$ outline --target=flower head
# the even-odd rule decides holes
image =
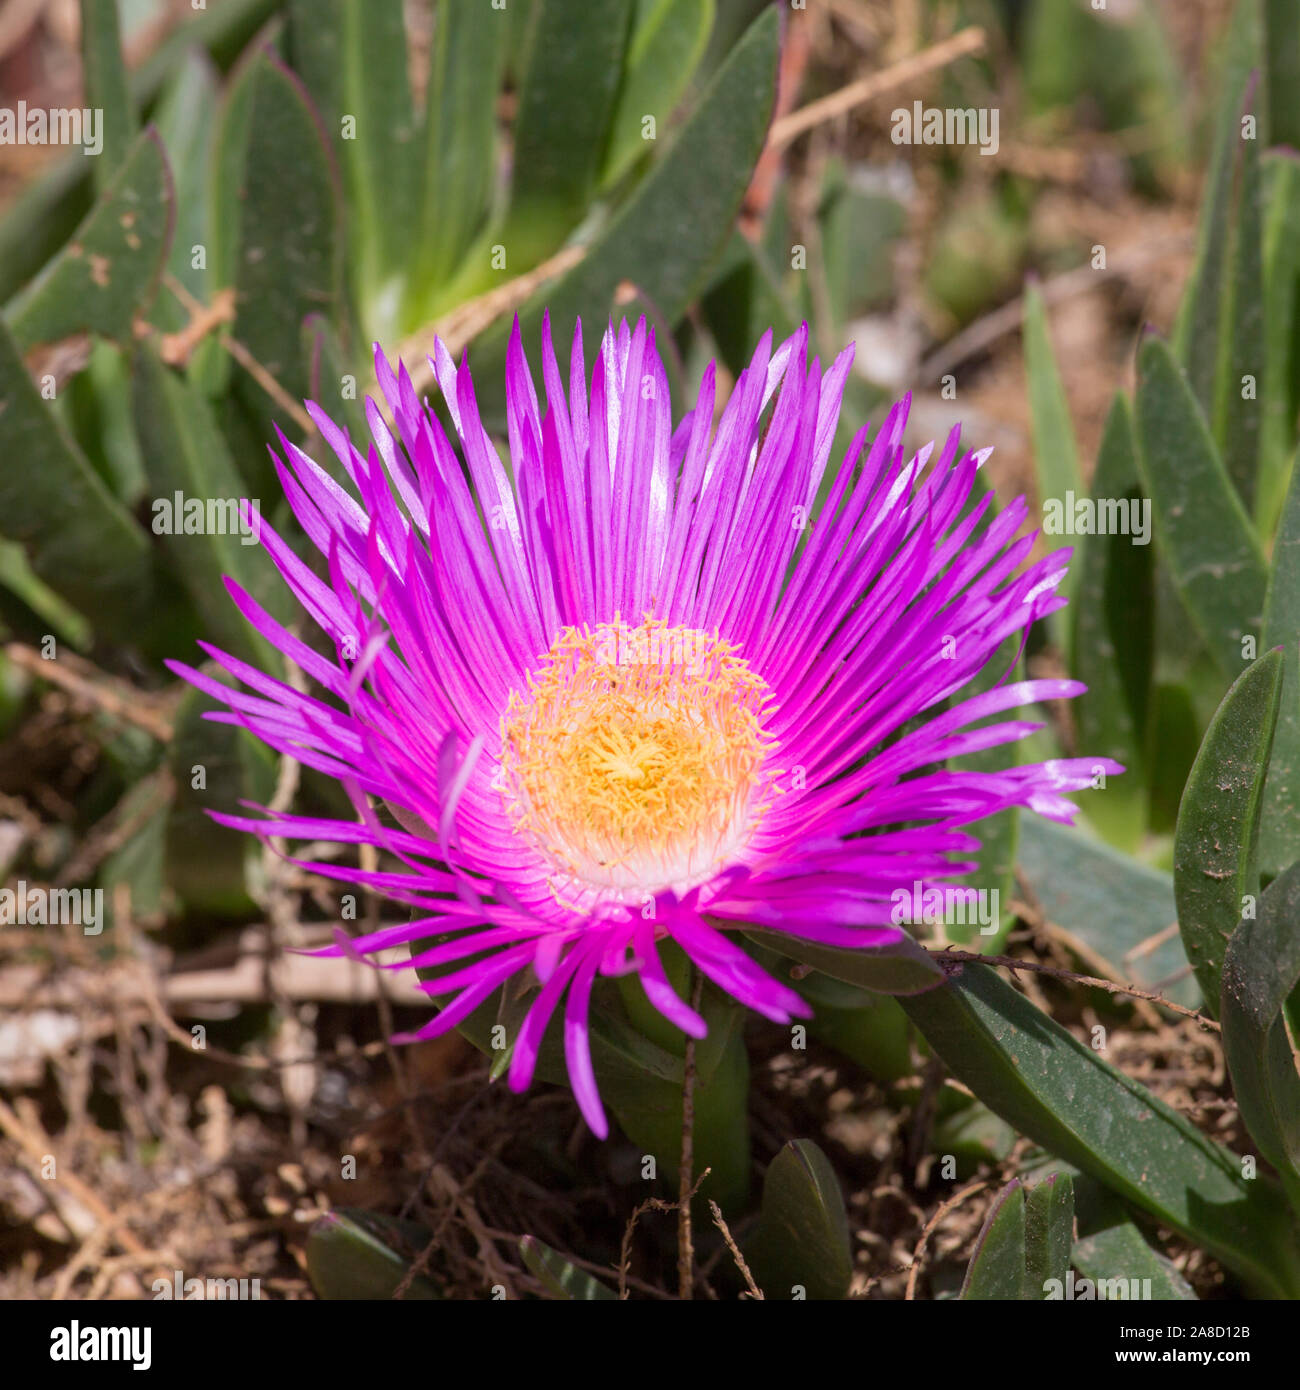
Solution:
[[[902,444],[908,401],[854,438],[814,521],[852,355],[846,350],[825,374],[807,358],[807,327],[775,349],[766,334],[715,425],[715,371],[706,371],[695,408],[673,429],[665,371],[645,321],[604,335],[588,389],[581,326],[574,335],[567,388],[545,326],[543,411],[515,327],[507,362],[508,471],[481,423],[470,373],[438,343],[432,364],[460,453],[401,367],[376,350],[376,376],[396,431],[370,399],[365,452],[312,403],[309,412],[356,493],[283,437],[275,464],[296,519],[328,565],[323,579],[263,520],[261,541],[333,656],[281,625],[232,580],[226,584],[246,619],[321,689],[311,695],[202,643],[242,690],[176,662],[172,668],[228,708],[209,717],[243,725],[272,747],[340,781],[357,807],[355,823],[273,813],[216,820],[266,837],[374,845],[402,867],[366,871],[326,862],[305,865],[415,908],[413,920],[326,948],[322,954],[372,955],[403,944],[415,948],[406,966],[439,969],[420,986],[443,1007],[415,1038],[453,1028],[513,975],[532,970],[541,986],[513,1043],[509,1084],[529,1085],[546,1025],[563,1000],[565,1051],[575,1095],[593,1131],[607,1133],[587,1040],[589,1002],[595,976],[637,971],[651,1004],[688,1035],[704,1036],[705,1022],[674,990],[658,952],[669,939],[719,988],[776,1022],[810,1012],[799,994],[761,969],[727,929],[751,926],[834,947],[871,948],[895,941],[894,892],[967,872],[978,843],[960,827],[1017,804],[1066,822],[1076,809],[1066,796],[1115,763],[1083,758],[982,773],[945,766],[949,759],[1021,738],[1040,726],[1017,719],[981,722],[1032,701],[1080,694],[1072,680],[1024,680],[959,699],[1003,641],[1059,607],[1066,551],[1019,569],[1033,546],[1022,498],[989,521],[989,496],[970,506],[982,453],[959,453],[959,432],[907,459]]]

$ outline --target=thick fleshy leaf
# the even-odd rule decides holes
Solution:
[[[308,374],[302,351],[302,322],[309,313],[333,314],[340,301],[341,217],[339,194],[328,148],[316,115],[299,80],[269,54],[258,55],[253,64],[236,272],[237,310],[234,333],[295,402],[306,397]],[[261,387],[248,380],[244,394],[251,405],[267,415],[276,414]]]
[[[130,77],[132,96],[141,108],[147,108],[179,65],[185,54],[196,48],[204,50],[220,70],[226,71],[242,57],[249,42],[283,6],[285,0],[222,0],[186,16],[186,22],[175,27]]]
[[[96,185],[101,191],[109,186],[126,159],[136,128],[121,45],[117,0],[80,0],[81,53],[86,107],[97,112],[102,132],[102,152],[92,160]]]
[[[91,332],[126,343],[131,340],[134,321],[151,297],[166,258],[171,237],[172,201],[170,174],[160,139],[149,129],[139,137],[118,174],[65,248],[6,310],[5,318],[24,352],[35,344],[51,343],[81,332]]]
[[[1264,19],[1269,139],[1271,143],[1300,149],[1300,9],[1289,0],[1264,0]]]
[[[1295,450],[1297,416],[1300,412],[1300,383],[1297,371],[1296,317],[1300,301],[1300,153],[1293,149],[1268,150],[1261,158],[1267,209],[1264,231],[1264,331],[1260,455],[1255,499],[1254,516],[1261,536],[1273,535],[1283,503]]]
[[[1066,616],[1070,629],[1070,670],[1087,681],[1088,690],[1072,705],[1079,747],[1094,755],[1113,758],[1127,768],[1126,775],[1108,784],[1104,795],[1087,798],[1085,811],[1110,842],[1132,849],[1146,826],[1146,789],[1143,754],[1152,675],[1154,598],[1154,556],[1149,529],[1144,539],[1130,524],[1090,538],[1080,557],[1072,562],[1078,574],[1075,596]],[[1123,393],[1117,393],[1106,423],[1096,463],[1090,498],[1098,517],[1120,515],[1132,519],[1134,507],[1149,511],[1150,503],[1141,497],[1131,405]]]
[[[10,460],[22,460],[23,466],[0,469],[0,534],[23,544],[32,572],[75,609],[94,616],[103,631],[122,637],[138,636],[140,614],[149,611],[151,584],[150,548],[146,534],[110,492],[55,417],[26,370],[19,347],[0,322],[0,408]]]
[[[308,1275],[318,1297],[325,1300],[381,1301],[393,1299],[414,1261],[430,1240],[430,1232],[416,1224],[356,1209],[342,1208],[328,1213],[315,1223],[308,1235],[305,1251]],[[440,1297],[433,1283],[423,1275],[413,1277],[403,1295],[403,1300],[430,1301]]]
[[[1153,683],[1148,721],[1145,761],[1149,769],[1150,827],[1155,834],[1173,834],[1186,782],[1199,747],[1206,717],[1198,713],[1198,704],[1186,680],[1171,680]],[[1165,637],[1161,635],[1166,620],[1171,618],[1186,621],[1185,609],[1172,597],[1167,607],[1157,599],[1156,629],[1161,647],[1165,646]],[[1217,695],[1222,681],[1215,669],[1212,684]]]
[[[998,1194],[991,1205],[977,1239],[960,1293],[960,1299],[970,1301],[999,1300],[1021,1300],[1025,1298],[1026,1254],[1026,1205],[1023,1184],[1014,1178]]]
[[[1070,1262],[1073,1243],[1074,1213],[1073,1183],[1069,1173],[1053,1173],[1029,1189],[1026,1199],[1025,1224],[1025,1298],[1038,1301],[1046,1297],[1049,1281],[1064,1283]]]
[[[62,387],[63,420],[70,426],[76,441],[97,473],[108,483],[115,496],[134,514],[147,489],[144,468],[131,410],[130,374],[132,350],[103,339],[94,342],[87,365]]]
[[[1275,541],[1264,617],[1264,646],[1283,648],[1284,670],[1279,711],[1264,795],[1264,811],[1260,834],[1261,869],[1274,875],[1300,857],[1300,466],[1296,466]]]
[[[736,46],[673,143],[591,247],[582,261],[555,285],[544,287],[520,316],[523,343],[539,341],[543,309],[549,305],[556,342],[569,341],[576,316],[587,324],[602,323],[610,313],[618,286],[630,274],[635,274],[637,289],[658,308],[661,321],[674,325],[708,276],[712,262],[725,244],[764,141],[774,101],[780,15],[768,7]],[[495,419],[504,414],[503,367],[508,330],[503,326],[481,340],[475,379],[482,408]]]
[[[497,101],[511,24],[509,12],[484,5],[438,5],[425,112],[422,197],[417,244],[411,248],[415,319],[407,327],[416,328],[442,285],[453,273],[489,214],[497,163]]]
[[[1223,966],[1221,1005],[1224,1053],[1243,1120],[1262,1155],[1279,1170],[1291,1191],[1300,1197],[1300,1079],[1283,1012],[1288,995],[1300,985],[1300,863],[1278,876],[1261,897],[1256,916],[1242,919],[1229,942]]]
[[[1054,502],[1069,512],[1072,497],[1083,496],[1083,486],[1079,470],[1075,435],[1049,332],[1046,309],[1041,290],[1033,283],[1026,287],[1024,302],[1024,349],[1039,510],[1046,515],[1050,504]]]
[[[528,54],[515,126],[513,172],[508,223],[501,236],[512,273],[525,271],[555,249],[586,212],[599,174],[622,77],[632,11],[632,0],[608,0],[596,7],[583,0],[536,0],[528,41]]]
[[[1265,322],[1263,272],[1263,216],[1259,140],[1242,138],[1235,172],[1232,233],[1228,254],[1220,372],[1215,417],[1215,433],[1229,477],[1248,512],[1254,503],[1263,412]],[[1244,121],[1256,104],[1253,81],[1248,88]]]
[[[576,1267],[548,1245],[530,1235],[520,1239],[520,1252],[527,1268],[545,1285],[554,1299],[568,1301],[617,1301],[617,1294],[589,1273]]]
[[[647,135],[646,117],[652,118],[655,124],[654,139],[664,129],[703,55],[714,22],[715,0],[635,0],[633,24],[626,56],[624,77],[616,96],[607,148],[602,162],[601,181],[606,186],[616,181],[644,152],[655,147]]]
[[[723,1211],[734,1215],[748,1205],[750,1177],[749,1061],[744,1039],[745,1011],[723,992],[706,985],[701,1011],[710,1033],[697,1044],[693,1142],[694,1174],[711,1169],[699,1190],[699,1201],[716,1200]],[[672,1081],[654,1080],[610,1052],[609,1037],[617,1026],[608,1013],[592,1019],[592,1053],[599,1085],[622,1129],[645,1154],[655,1154],[660,1175],[676,1185],[680,1167],[683,1100],[681,1073]]]
[[[165,148],[174,180],[175,227],[166,270],[200,302],[208,301],[207,261],[209,234],[211,162],[218,125],[219,79],[214,65],[200,49],[190,51],[160,98],[154,124]],[[164,331],[178,331],[190,317],[182,304],[164,290],[157,298],[149,319]]]
[[[1019,859],[1020,870],[1047,918],[1065,929],[1113,967],[1115,977],[1159,990],[1175,1001],[1193,1006],[1199,998],[1195,984],[1187,975],[1187,960],[1174,928],[1177,914],[1171,875],[1142,864],[1081,832],[1031,815],[1022,819]]]
[[[138,924],[160,919],[165,909],[165,836],[169,807],[159,796],[155,782],[151,779],[136,782],[121,800],[119,813],[122,823],[139,826],[132,835],[106,859],[98,874],[98,886],[102,888],[111,919],[116,923],[117,893],[119,884],[129,890],[129,907],[132,920]]]
[[[915,1067],[909,1041],[912,1031],[905,1015],[894,1000],[887,996],[862,990],[853,990],[857,997],[850,1006],[818,1002],[807,987],[814,976],[797,981],[797,986],[813,1004],[815,1012],[807,1027],[813,1036],[840,1052],[882,1081],[895,1081],[914,1073]]]
[[[234,289],[239,271],[239,257],[244,204],[243,192],[250,136],[252,106],[259,70],[257,56],[240,65],[228,83],[217,122],[209,183],[207,244],[204,275],[205,301],[213,299],[220,290]],[[214,399],[224,395],[234,370],[233,360],[218,341],[210,335],[199,344],[191,363],[190,376]]]
[[[1195,1293],[1170,1260],[1152,1248],[1124,1204],[1097,1181],[1077,1170],[1066,1166],[1073,1182],[1078,1234],[1069,1261],[1082,1277],[1093,1281],[1095,1297],[1125,1297],[1131,1295],[1135,1280],[1139,1294],[1153,1299],[1195,1301]],[[1122,1280],[1123,1292],[1113,1283]]]
[[[290,0],[290,43],[295,66],[311,95],[341,165],[347,192],[351,249],[357,268],[358,286],[368,321],[378,318],[378,332],[394,305],[380,306],[372,301],[393,293],[385,288],[404,268],[410,258],[418,193],[416,124],[407,70],[407,45],[402,0]]]
[[[941,1111],[946,1101],[954,1107],[946,1114],[941,1113],[934,1126],[930,1146],[932,1152],[943,1159],[949,1156],[955,1159],[957,1176],[964,1179],[982,1165],[998,1165],[1008,1157],[1018,1140],[1013,1129],[982,1103],[963,1094],[948,1091],[940,1095],[938,1103]],[[902,1013],[901,1006],[893,1005]]]
[[[1227,52],[1215,121],[1214,142],[1198,234],[1196,261],[1180,307],[1174,338],[1178,360],[1186,368],[1191,388],[1206,418],[1214,414],[1220,369],[1221,330],[1225,279],[1229,276],[1228,249],[1230,242],[1234,175],[1243,144],[1239,117],[1252,70],[1258,66],[1260,47],[1257,5],[1253,1],[1238,5],[1227,34]]]
[[[1053,1172],[1028,1189],[1016,1178],[999,1192],[989,1210],[970,1259],[960,1295],[963,1300],[1007,1300],[1040,1301],[1064,1288],[1071,1255],[1074,1214],[1071,1176]]]
[[[1174,883],[1180,933],[1209,1012],[1217,1014],[1224,955],[1230,938],[1242,915],[1245,896],[1259,893],[1258,844],[1265,779],[1277,720],[1283,673],[1282,653],[1266,653],[1239,678],[1224,699],[1208,729],[1184,792],[1175,836]]]
[[[0,222],[0,301],[6,300],[36,274],[48,256],[50,247],[63,244],[92,203],[92,161],[77,151],[57,161],[21,195]],[[249,38],[281,4],[283,0],[224,0],[220,3],[190,15],[167,36],[141,68],[130,75],[131,95],[141,110],[151,103],[190,49],[204,49],[222,70],[235,60]]]
[[[173,557],[174,571],[203,619],[205,631],[220,646],[273,671],[278,661],[274,650],[247,623],[231,601],[223,580],[229,576],[285,617],[284,590],[257,544],[261,499],[249,499],[212,410],[201,392],[164,366],[152,349],[144,346],[136,355],[133,397],[136,423],[151,494],[152,524]],[[256,516],[241,515],[244,503],[256,504]]]
[[[814,967],[835,979],[881,993],[895,995],[912,994],[931,989],[943,982],[943,972],[926,951],[906,934],[896,943],[884,946],[849,950],[829,947],[799,939],[791,935],[750,928],[744,934],[756,943],[789,958]]]
[[[806,1024],[809,1032],[882,1080],[893,1081],[913,1074],[916,1069],[911,1047],[914,1031],[896,1002],[887,995],[856,986],[794,961],[791,957],[760,944],[751,935],[749,951],[762,968],[794,989],[814,1010]]]
[[[1209,1250],[1256,1288],[1275,1296],[1300,1296],[1300,1257],[1294,1239],[1294,1219],[1277,1187],[1266,1178],[1245,1179],[1237,1156],[1215,1144],[1189,1122],[1073,1036],[985,966],[969,964],[949,977],[945,987],[905,999],[902,1005],[952,1073],[1019,1132],[1098,1179],[1135,1206]]]
[[[833,1168],[823,1151],[809,1139],[786,1143],[766,1171],[759,1225],[745,1247],[746,1259],[767,1299],[800,1298],[838,1300],[848,1296],[853,1266],[851,1242],[843,1197]]]
[[[1243,667],[1243,636],[1259,634],[1267,575],[1258,539],[1218,455],[1189,386],[1166,343],[1149,335],[1139,351],[1137,413],[1139,460],[1145,491],[1152,499],[1156,529],[1182,601],[1226,678],[1235,679]]]
[[[41,580],[32,570],[22,546],[14,541],[0,541],[0,620],[8,630],[9,636],[37,645],[50,634],[80,650],[88,650],[94,634],[90,623]]]
[[[248,885],[250,871],[263,852],[256,839],[212,822],[208,810],[239,814],[244,801],[266,804],[275,789],[275,766],[271,752],[242,728],[202,718],[212,704],[198,689],[190,689],[176,711],[173,738],[167,754],[177,789],[167,827],[167,884],[188,908],[219,916],[241,916],[254,909]],[[210,673],[220,678],[214,665]]]

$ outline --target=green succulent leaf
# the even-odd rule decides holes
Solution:
[[[1041,1301],[1046,1297],[1050,1280],[1064,1285],[1072,1247],[1074,1214],[1072,1180],[1068,1174],[1052,1173],[1028,1190],[1015,1178],[999,1192],[988,1212],[967,1269],[960,1298],[973,1301],[998,1300]]]
[[[1019,1179],[1014,1179],[998,1193],[990,1207],[976,1242],[959,1297],[968,1301],[1003,1300],[1022,1300],[1025,1296],[1026,1245],[1026,1218],[1024,1188]]]
[[[32,572],[77,611],[95,614],[101,630],[119,637],[138,637],[140,614],[149,610],[152,576],[147,535],[111,493],[49,409],[27,371],[18,345],[0,322],[0,413],[9,458],[23,460],[23,467],[0,468],[0,531],[9,539],[23,544]]]
[[[412,301],[417,310],[412,329],[427,315],[440,285],[449,280],[489,215],[497,161],[497,101],[509,38],[510,14],[490,6],[449,4],[437,6],[425,119],[422,202],[414,261]]]
[[[175,180],[174,195],[176,223],[166,270],[201,303],[209,298],[206,262],[209,237],[211,170],[217,130],[220,95],[217,70],[201,49],[190,51],[160,98],[154,121]],[[189,320],[188,310],[170,294],[163,292],[154,305],[150,320],[165,331],[177,331]]]
[[[1140,468],[1146,493],[1152,498],[1156,527],[1180,597],[1225,677],[1232,681],[1242,671],[1242,637],[1259,633],[1268,576],[1258,539],[1218,455],[1192,393],[1167,344],[1149,335],[1138,355],[1137,426]]]
[[[309,315],[303,325],[303,348],[309,370],[309,398],[322,404],[333,419],[347,430],[351,439],[359,442],[369,439],[369,427],[365,418],[364,405],[357,397],[355,387],[355,377],[338,334],[328,318],[322,315]],[[351,484],[346,472],[331,451],[320,450],[316,460],[322,467],[334,473],[337,481],[345,487]]]
[[[1261,869],[1272,876],[1300,857],[1300,467],[1296,465],[1275,542],[1264,617],[1264,647],[1284,649],[1284,671],[1279,710],[1264,795],[1264,808],[1260,836]]]
[[[305,398],[309,369],[302,352],[302,322],[310,313],[335,314],[341,306],[341,204],[330,153],[315,112],[300,81],[271,55],[263,52],[251,64],[242,184],[235,280],[237,298],[236,337],[295,402]],[[273,413],[262,388],[249,381],[244,399],[268,417]]]
[[[1261,1291],[1284,1297],[1300,1296],[1300,1259],[1294,1239],[1294,1219],[1276,1187],[1265,1178],[1244,1179],[1238,1157],[1212,1142],[1189,1122],[1073,1036],[985,966],[966,965],[941,988],[903,999],[903,1007],[951,1072],[1019,1132],[1098,1179],[1130,1203],[1209,1250]]]
[[[1182,801],[1175,835],[1174,884],[1180,933],[1210,1013],[1217,1013],[1224,956],[1230,936],[1242,916],[1244,895],[1256,895],[1259,889],[1258,846],[1265,779],[1278,715],[1283,673],[1282,653],[1268,652],[1237,679],[1213,718],[1192,769]]]
[[[124,162],[136,131],[136,127],[121,46],[117,0],[80,0],[81,50],[85,91],[85,106],[97,112],[102,123],[103,151],[93,160],[95,182],[101,192],[108,187]]]
[[[802,940],[786,933],[771,932],[756,928],[746,928],[744,935],[757,944],[800,963],[814,967],[835,979],[885,994],[898,995],[912,994],[931,989],[943,983],[943,972],[930,955],[912,938],[905,934],[895,943],[878,947],[855,949],[840,949]]]
[[[648,116],[655,120],[655,139],[675,108],[703,56],[714,23],[715,0],[636,0],[631,36],[627,48],[624,77],[616,96],[609,138],[601,172],[601,184],[613,184],[652,145],[646,136],[644,122]]]
[[[1233,217],[1226,272],[1215,434],[1229,476],[1248,512],[1255,499],[1263,409],[1262,397],[1266,366],[1262,355],[1266,339],[1263,274],[1263,193],[1258,138],[1241,140],[1234,183]],[[1246,96],[1246,113],[1255,104],[1253,79]]]
[[[0,223],[0,302],[9,298],[38,271],[48,257],[50,248],[64,243],[90,207],[93,198],[92,161],[77,151],[58,161],[22,194]],[[222,70],[232,63],[250,37],[284,0],[224,0],[219,4],[195,14],[173,30],[141,68],[130,75],[131,96],[141,109],[146,109],[191,49],[203,49]]]
[[[165,835],[169,809],[166,799],[160,796],[156,779],[151,777],[136,782],[121,800],[118,823],[133,828],[129,838],[104,861],[97,880],[116,926],[117,885],[124,885],[129,891],[129,908],[133,921],[141,923],[160,916],[165,907]]]
[[[317,1296],[325,1300],[381,1301],[393,1299],[404,1281],[415,1258],[429,1243],[431,1233],[416,1224],[356,1209],[340,1208],[321,1217],[308,1234],[305,1251],[308,1275]],[[418,1274],[409,1283],[403,1295],[403,1300],[432,1301],[440,1297],[431,1280]]]
[[[1288,0],[1264,0],[1263,14],[1265,39],[1263,49],[1266,65],[1269,138],[1271,143],[1300,148],[1300,10]]]
[[[1224,1053],[1243,1120],[1262,1155],[1279,1170],[1293,1192],[1300,1194],[1300,1078],[1283,1011],[1288,996],[1300,983],[1300,864],[1294,865],[1273,882],[1260,898],[1257,916],[1244,918],[1233,933],[1224,958],[1221,1003]]]
[[[407,68],[408,57],[402,0],[290,0],[290,46],[296,68],[312,97],[342,167],[350,219],[351,251],[357,265],[357,286],[369,321],[377,319],[380,330],[396,306],[392,283],[399,279],[409,259],[418,197],[417,130]]]
[[[519,1241],[520,1251],[526,1266],[543,1284],[555,1299],[567,1301],[617,1301],[617,1294],[585,1271],[578,1268],[556,1251],[530,1234]]]
[[[1074,431],[1048,328],[1046,309],[1042,293],[1036,283],[1026,286],[1024,301],[1024,349],[1039,506],[1044,510],[1051,501],[1068,508],[1068,494],[1083,496]]]
[[[755,342],[770,328],[778,341],[797,331],[799,318],[794,308],[788,301],[773,269],[762,250],[737,230],[733,233],[713,271],[713,278],[701,297],[701,311],[722,360],[735,375],[749,364]]]
[[[66,603],[33,573],[22,546],[8,540],[0,542],[0,619],[9,631],[8,635],[37,645],[47,633],[83,651],[89,648],[93,635],[92,627],[86,618]],[[6,698],[0,692],[0,705]]]
[[[1254,514],[1260,534],[1267,537],[1274,532],[1283,503],[1295,450],[1296,420],[1300,410],[1300,375],[1297,371],[1297,310],[1300,306],[1300,156],[1294,148],[1267,151],[1261,158],[1268,207],[1264,228],[1264,329],[1260,456]]]
[[[177,789],[166,833],[167,883],[187,908],[220,916],[240,916],[254,910],[249,887],[262,848],[254,838],[213,822],[207,813],[211,809],[239,815],[246,800],[265,805],[275,789],[275,766],[271,752],[243,728],[203,718],[213,708],[210,698],[197,689],[189,688],[175,714],[173,739],[167,755]],[[208,663],[207,674],[223,679],[215,664]]]
[[[823,1151],[809,1139],[786,1143],[770,1165],[765,1176],[760,1221],[746,1245],[745,1255],[760,1288],[768,1298],[793,1298],[799,1288],[808,1299],[842,1300],[848,1296],[853,1267],[851,1241],[843,1198],[835,1172]]]
[[[894,998],[864,990],[853,990],[856,997],[849,1005],[822,1002],[808,986],[814,979],[834,985],[841,983],[815,974],[796,982],[801,993],[814,1005],[815,1013],[808,1023],[809,1032],[819,1040],[834,1048],[882,1081],[896,1081],[913,1073],[915,1069],[910,1043],[911,1027]]]
[[[249,499],[212,410],[202,393],[163,365],[155,352],[145,345],[136,356],[134,380],[135,419],[153,502],[154,521],[174,559],[174,570],[202,618],[205,632],[222,646],[267,669],[276,668],[275,650],[250,627],[233,603],[223,581],[228,576],[274,608],[282,593],[255,541],[261,500]],[[197,506],[203,509],[201,530],[186,529],[186,511]],[[241,502],[257,503],[256,518],[242,517]]]
[[[512,273],[527,270],[556,248],[586,213],[600,173],[622,75],[632,12],[632,0],[607,0],[594,8],[585,0],[536,0],[528,40],[528,61],[522,81],[514,138],[513,174],[507,225],[498,238],[506,247]]]
[[[1198,1001],[1194,983],[1181,980],[1188,963],[1179,940],[1167,931],[1177,918],[1173,882],[1169,874],[1145,865],[1078,830],[1034,816],[1022,817],[1019,862],[1021,872],[1047,918],[1080,939],[1094,954],[1110,964],[1116,977],[1159,989],[1176,1002],[1192,1005]],[[1115,903],[1123,903],[1123,911],[1116,911]]]
[[[1195,1293],[1170,1261],[1151,1247],[1123,1204],[1098,1182],[1082,1173],[1074,1173],[1073,1178],[1079,1237],[1072,1249],[1070,1262],[1080,1274],[1096,1283],[1122,1279],[1129,1288],[1129,1280],[1150,1281],[1152,1299],[1195,1301]]]
[[[590,248],[583,260],[556,284],[544,288],[520,314],[523,342],[530,348],[539,340],[544,307],[549,307],[557,341],[566,342],[579,315],[588,326],[602,324],[610,312],[618,286],[633,271],[640,294],[658,307],[661,321],[675,325],[709,274],[711,265],[731,234],[734,218],[764,144],[773,105],[779,44],[779,14],[768,7],[735,47],[672,144]],[[480,341],[476,388],[481,380],[480,403],[486,414],[499,419],[504,413],[503,366],[508,330],[503,326]]]
[[[1144,745],[1152,676],[1154,593],[1153,548],[1117,527],[1091,538],[1075,564],[1078,574],[1075,599],[1067,613],[1070,626],[1070,669],[1087,679],[1088,691],[1071,703],[1081,749],[1119,761],[1128,770],[1099,796],[1087,798],[1086,813],[1108,839],[1126,849],[1135,847],[1146,824]],[[1141,502],[1132,409],[1123,393],[1117,393],[1105,426],[1090,494],[1100,516],[1117,502],[1124,509]]]
[[[12,332],[24,351],[37,344],[53,343],[77,333],[92,332],[125,343],[131,342],[134,321],[150,300],[169,251],[173,204],[170,174],[162,144],[152,128],[138,138],[117,175],[67,245],[18,298],[7,307],[5,315]]]
[[[1028,1190],[1025,1207],[1025,1298],[1035,1300],[1044,1299],[1049,1281],[1064,1283],[1071,1258],[1074,1222],[1074,1198],[1072,1177],[1067,1173],[1052,1173]]]
[[[1257,4],[1249,0],[1239,8],[1228,28],[1229,45],[1215,125],[1210,167],[1199,228],[1195,263],[1179,312],[1174,338],[1178,361],[1186,368],[1189,385],[1205,417],[1212,418],[1215,411],[1226,282],[1231,273],[1229,261],[1233,211],[1232,190],[1244,143],[1239,117],[1260,51]]]

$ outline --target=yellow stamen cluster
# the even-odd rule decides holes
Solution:
[[[668,886],[684,889],[707,879],[745,842],[767,805],[774,771],[768,765],[773,740],[763,729],[771,695],[766,685],[731,645],[708,633],[647,618],[635,628],[620,621],[561,632],[523,693],[513,693],[503,719],[499,786],[517,833],[529,835],[557,868],[552,885],[558,896],[579,896],[592,888],[603,896],[634,900]]]

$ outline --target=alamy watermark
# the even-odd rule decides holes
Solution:
[[[980,935],[994,935],[1000,924],[1000,894],[998,889],[987,890],[966,886],[951,885],[926,887],[918,880],[909,888],[899,888],[891,891],[891,920],[895,925],[922,924],[941,926],[979,926]]]
[[[26,880],[19,880],[15,888],[0,888],[0,925],[39,926],[73,925],[82,927],[84,935],[99,935],[103,929],[103,889],[28,887]]]
[[[15,108],[0,108],[0,145],[82,145],[84,155],[97,156],[103,151],[103,111],[98,108],[49,108],[31,107],[21,99]]]
[[[1044,1299],[1048,1301],[1135,1301],[1152,1299],[1152,1280],[1148,1278],[1114,1278],[1093,1280],[1086,1278],[1076,1279],[1074,1269],[1068,1269],[1064,1281],[1055,1278],[1046,1280],[1043,1285]]]
[[[911,108],[901,107],[891,111],[891,141],[897,145],[978,145],[981,156],[995,155],[999,147],[999,108],[928,108],[918,99]]]
[[[1119,535],[1131,537],[1134,545],[1146,546],[1151,540],[1151,502],[1149,498],[1129,497],[1096,499],[1084,496],[1078,497],[1069,489],[1063,498],[1048,498],[1043,506],[1043,531],[1049,535]]]
[[[257,544],[260,538],[260,500],[243,498],[187,497],[179,490],[170,497],[160,497],[153,500],[151,507],[153,513],[152,532],[161,535],[240,535],[242,545]]]
[[[151,1351],[152,1328],[146,1327],[103,1327],[95,1325],[83,1325],[77,1320],[72,1320],[70,1325],[54,1327],[51,1331],[50,1360],[57,1361],[132,1362],[132,1370],[148,1370],[152,1364]]]
[[[151,1286],[154,1300],[195,1301],[255,1301],[261,1299],[260,1278],[186,1278],[182,1270],[174,1270],[171,1278],[161,1278],[154,1280]]]

